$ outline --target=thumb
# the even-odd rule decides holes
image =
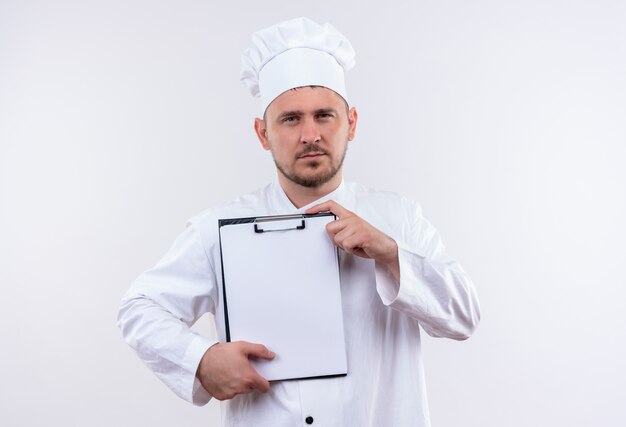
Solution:
[[[275,357],[275,353],[273,352],[263,345],[259,344],[249,343],[245,343],[244,348],[243,347],[244,352],[248,357],[252,356],[253,357],[262,358],[267,360],[271,360]]]

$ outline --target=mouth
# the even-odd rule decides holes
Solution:
[[[312,159],[320,157],[327,154],[322,152],[310,152],[297,157],[300,159]]]

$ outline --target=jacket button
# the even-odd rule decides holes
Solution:
[[[312,425],[314,421],[313,417],[309,416],[307,418],[306,416],[305,422],[310,425],[311,423]]]

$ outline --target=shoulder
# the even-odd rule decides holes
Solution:
[[[350,206],[349,208],[369,222],[381,229],[387,230],[398,227],[403,228],[410,224],[413,224],[421,215],[421,207],[419,203],[396,192],[373,189],[357,183],[346,183],[346,194]]]
[[[375,189],[356,183],[346,182],[346,192],[355,204],[355,209],[366,207],[380,208],[384,211],[407,211],[421,212],[421,208],[419,203],[405,196],[395,192]]]

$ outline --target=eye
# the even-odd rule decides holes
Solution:
[[[319,113],[317,116],[318,119],[329,119],[333,117],[334,116],[330,113]]]
[[[284,123],[294,123],[298,120],[298,116],[294,116],[296,115],[292,116],[286,116],[281,119],[281,122]]]

